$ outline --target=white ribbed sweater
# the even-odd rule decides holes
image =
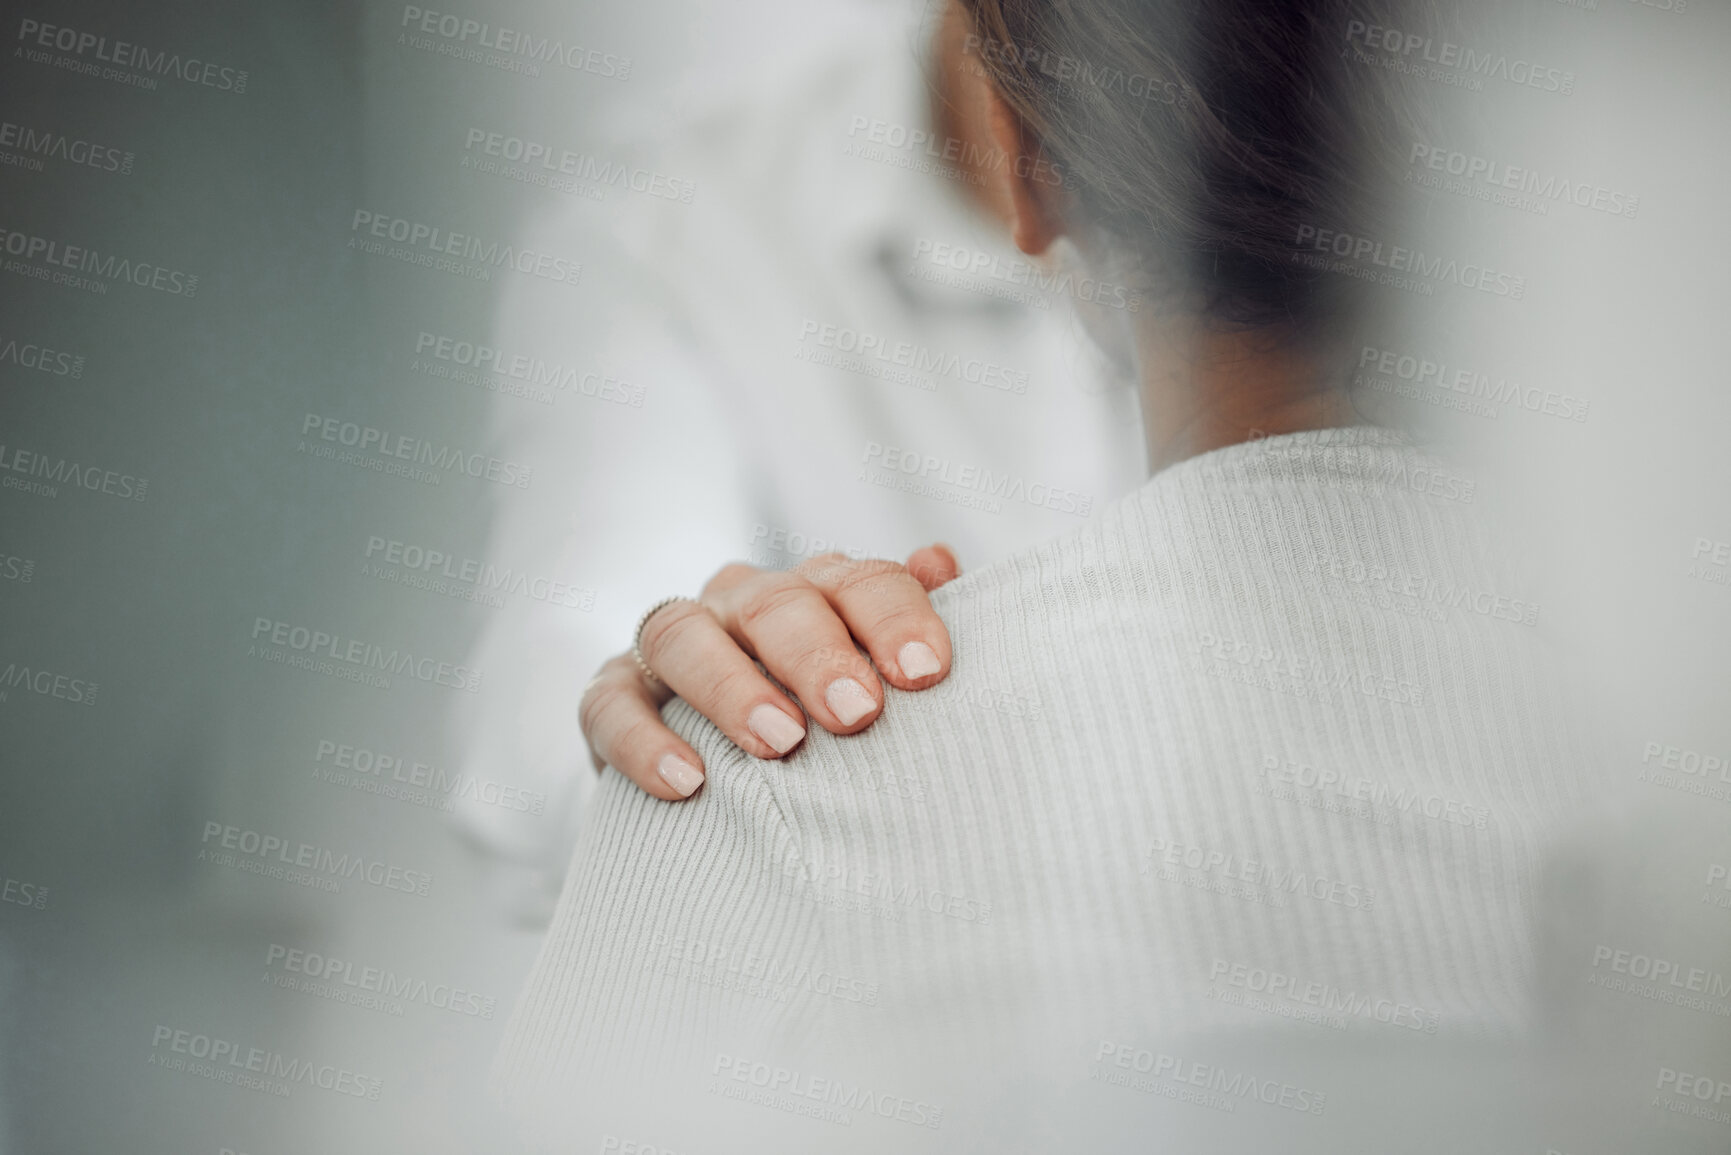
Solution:
[[[802,748],[781,763],[751,759],[680,701],[665,716],[705,759],[709,781],[692,801],[663,804],[610,771],[596,798],[558,910],[496,1066],[496,1089],[518,1103],[558,1103],[558,1130],[581,1151],[622,1128],[636,1090],[663,1147],[722,1150],[719,1134],[786,1149],[1053,1149],[1071,1140],[1029,1137],[1079,1083],[1141,1077],[1139,1104],[1165,1095],[1196,1049],[1265,1036],[1294,1040],[1291,1062],[1252,1046],[1233,1071],[1307,1090],[1305,1056],[1324,1048],[1508,1035],[1520,1031],[1531,896],[1541,843],[1577,802],[1576,763],[1522,603],[1479,522],[1473,484],[1384,431],[1363,428],[1281,436],[1205,454],[1162,471],[1078,532],[960,579],[932,596],[954,642],[953,673],[919,695],[890,690],[884,715],[862,735],[835,738],[814,726]],[[806,1103],[851,1111],[851,1122],[808,1121]],[[1288,1106],[1257,1108],[1284,1125],[1311,1114]]]

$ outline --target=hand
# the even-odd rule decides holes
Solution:
[[[940,682],[950,670],[951,650],[946,628],[929,604],[928,593],[958,576],[959,566],[947,547],[935,545],[916,551],[905,566],[886,560],[856,560],[837,553],[814,558],[789,571],[768,571],[741,564],[727,565],[708,582],[697,601],[677,601],[657,611],[641,629],[641,654],[660,682],[646,679],[628,651],[607,661],[579,704],[579,718],[596,766],[612,765],[649,794],[670,801],[689,797],[703,781],[704,767],[696,752],[663,724],[658,709],[677,693],[742,749],[758,758],[777,759],[795,748],[804,737],[807,713],[832,734],[850,734],[870,726],[883,707],[881,677],[902,690],[920,690]],[[755,668],[753,657],[799,698],[804,710]]]

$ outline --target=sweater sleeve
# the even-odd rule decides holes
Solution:
[[[677,804],[654,799],[611,768],[598,788],[550,930],[505,1035],[492,1075],[495,1097],[522,1107],[553,1095],[570,1114],[579,1098],[601,1084],[650,1070],[662,1085],[699,1082],[719,1053],[759,1045],[805,1004],[798,977],[811,972],[820,946],[817,912],[798,887],[802,867],[795,839],[765,779],[769,765],[747,756],[680,700],[663,710],[669,725],[693,742],[707,769],[706,785],[692,798]]]

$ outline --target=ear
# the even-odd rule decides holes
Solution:
[[[989,95],[987,117],[992,140],[1002,160],[994,169],[993,178],[1000,184],[1001,202],[1009,205],[1011,236],[1019,249],[1032,257],[1043,254],[1065,232],[1061,174],[1057,166],[1043,155],[1036,136],[995,89]]]

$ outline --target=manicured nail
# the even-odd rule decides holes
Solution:
[[[876,708],[877,703],[859,682],[851,678],[840,678],[830,683],[825,693],[826,703],[844,726],[851,726]]]
[[[779,754],[784,754],[800,742],[805,735],[805,728],[773,705],[761,704],[753,709],[748,717],[748,726],[751,731]]]
[[[685,760],[672,753],[662,755],[657,764],[657,771],[666,783],[683,797],[689,797],[702,783],[704,779],[702,772]]]
[[[898,663],[905,679],[914,680],[936,673],[940,670],[941,664],[934,650],[924,642],[913,641],[904,645],[898,653]]]

